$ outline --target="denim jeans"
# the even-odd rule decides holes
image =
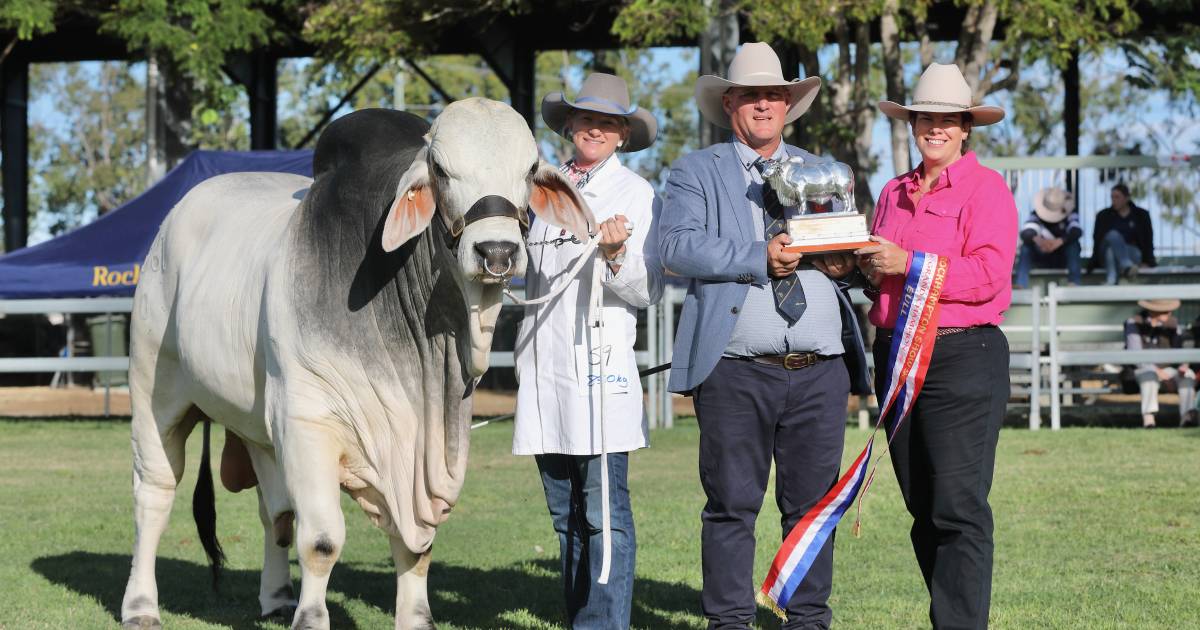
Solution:
[[[1140,248],[1126,242],[1122,234],[1116,230],[1111,230],[1104,236],[1105,246],[1105,258],[1106,280],[1108,284],[1113,285],[1117,283],[1118,274],[1131,267],[1139,265],[1142,261]]]
[[[625,629],[629,627],[636,551],[635,531],[627,481],[628,453],[609,453],[608,459],[611,538],[611,563],[608,584],[597,584],[603,562],[601,467],[600,455],[582,456],[547,454],[536,456],[550,514],[559,539],[563,583],[568,621],[573,629]]]
[[[1044,255],[1035,244],[1022,243],[1018,264],[1016,286],[1026,289],[1030,284],[1030,271],[1034,268],[1049,268],[1058,267],[1062,261],[1056,259],[1059,254],[1058,250]],[[1079,241],[1064,244],[1060,249],[1064,258],[1068,275],[1068,281],[1077,285],[1081,283],[1081,249]]]

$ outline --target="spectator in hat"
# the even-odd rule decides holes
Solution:
[[[1029,286],[1031,268],[1067,268],[1069,285],[1081,284],[1081,266],[1080,243],[1082,229],[1072,193],[1059,188],[1045,188],[1036,193],[1034,199],[1034,209],[1021,229],[1020,235],[1022,243],[1018,264],[1016,288],[1025,288]]]
[[[1098,267],[1105,266],[1107,284],[1116,285],[1120,276],[1129,280],[1135,279],[1139,268],[1157,266],[1153,248],[1153,229],[1149,213],[1132,203],[1129,188],[1121,182],[1111,189],[1111,206],[1100,211],[1095,218],[1093,254],[1088,267],[1089,272]]]
[[[1159,411],[1158,399],[1161,386],[1165,383],[1173,384],[1178,394],[1181,426],[1195,425],[1197,421],[1197,412],[1195,408],[1195,374],[1188,364],[1164,367],[1151,363],[1140,363],[1132,370],[1141,396],[1141,408],[1143,427],[1154,428],[1156,424],[1155,414]],[[1141,311],[1126,321],[1124,327],[1127,350],[1182,348],[1183,343],[1177,320],[1172,313],[1182,304],[1178,299],[1138,300]]]

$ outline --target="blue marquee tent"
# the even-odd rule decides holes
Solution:
[[[137,197],[91,223],[49,241],[0,256],[0,299],[112,296],[133,296],[141,265],[163,220],[172,207],[195,185],[215,175],[233,172],[283,172],[312,176],[312,151],[195,151],[154,185]]]

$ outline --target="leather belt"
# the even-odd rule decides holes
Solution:
[[[780,355],[760,355],[741,358],[745,360],[749,360],[761,364],[781,366],[789,370],[797,370],[807,368],[820,362],[830,360],[838,357],[820,355],[815,352],[794,352]]]

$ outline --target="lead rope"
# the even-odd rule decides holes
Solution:
[[[610,490],[605,425],[605,356],[603,310],[603,288],[601,282],[604,263],[597,257],[594,261],[592,283],[592,291],[590,323],[597,328],[597,344],[599,353],[598,372],[600,382],[599,401],[599,421],[601,444],[601,468],[602,482],[601,486],[602,502],[602,544],[603,548],[601,572],[597,582],[603,585],[608,583],[611,564],[611,539]]]

